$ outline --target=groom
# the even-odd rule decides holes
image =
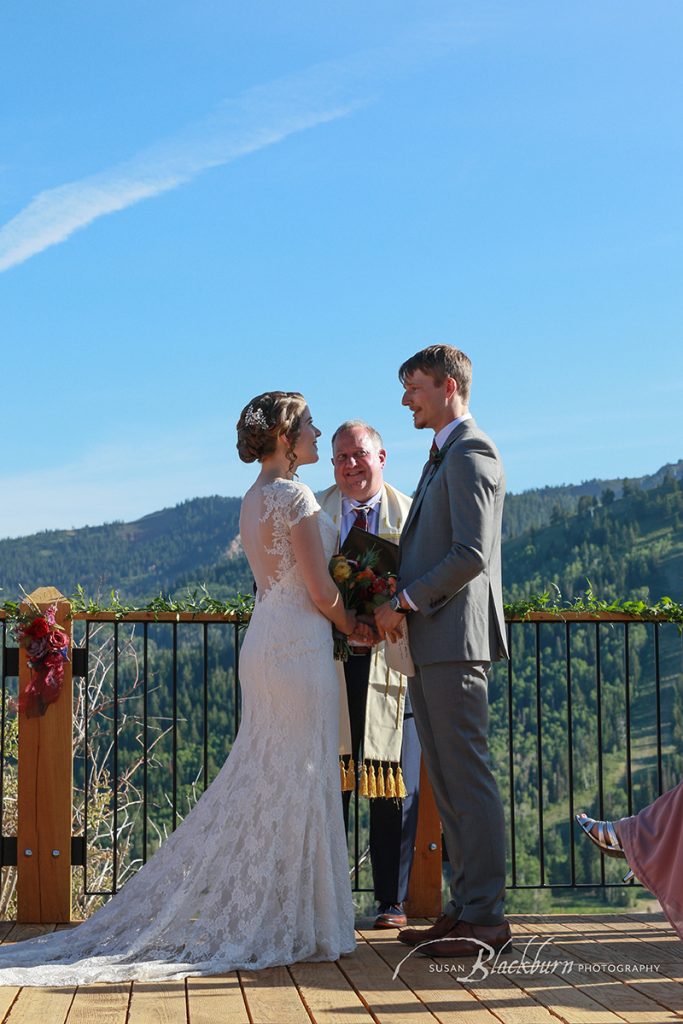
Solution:
[[[398,938],[411,946],[427,941],[426,955],[477,955],[481,941],[498,950],[510,940],[510,928],[504,916],[505,858],[505,824],[502,804],[489,760],[487,678],[491,662],[507,656],[501,582],[501,524],[505,487],[503,467],[495,444],[478,428],[468,409],[472,365],[466,354],[448,345],[435,345],[418,352],[400,367],[399,376],[404,388],[402,404],[411,410],[416,429],[432,429],[435,437],[401,538],[398,599],[377,609],[376,620],[380,636],[393,636],[406,616],[416,674],[410,681],[410,695],[427,770],[435,795],[453,874],[452,898],[441,917],[428,929],[403,929]]]

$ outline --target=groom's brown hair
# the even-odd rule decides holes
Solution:
[[[412,356],[401,365],[398,373],[401,383],[405,385],[407,378],[418,370],[433,378],[437,385],[441,385],[448,376],[452,378],[457,382],[459,395],[465,402],[469,399],[472,377],[472,366],[470,358],[462,351],[452,346],[446,345],[432,345],[421,350]]]

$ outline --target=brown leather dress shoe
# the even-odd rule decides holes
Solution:
[[[419,950],[420,954],[430,957],[448,956],[453,958],[475,956],[482,952],[486,954],[487,950],[482,943],[496,951],[503,949],[512,939],[511,930],[507,921],[495,926],[486,926],[460,921],[456,921],[448,933],[425,946]]]
[[[398,938],[401,942],[411,946],[419,945],[419,943],[436,939],[440,939],[453,929],[456,922],[454,918],[444,913],[443,913],[432,926],[425,928],[405,928],[399,933]]]
[[[392,904],[381,903],[379,907],[379,911],[374,923],[374,929],[404,928],[407,923],[407,917],[404,912],[402,903]]]

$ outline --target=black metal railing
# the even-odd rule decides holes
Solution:
[[[599,618],[573,614],[565,620],[543,616],[507,622],[511,660],[494,665],[490,679],[491,749],[507,816],[510,888],[514,889],[571,888],[617,885],[617,874],[587,842],[577,843],[573,819],[576,809],[613,818],[632,813],[683,778],[683,646],[677,626],[663,621],[643,623],[616,616]],[[76,828],[85,836],[84,889],[86,896],[107,896],[116,891],[136,864],[144,862],[212,780],[230,749],[239,725],[239,648],[245,620],[206,616],[74,616],[74,668]],[[1,618],[2,676],[0,805],[3,812],[3,835],[10,839],[6,782],[16,770],[14,750],[8,750],[8,700],[16,695],[17,651],[7,644],[5,620]],[[357,892],[369,892],[369,869],[360,867],[368,841],[365,801],[356,801],[350,842],[353,886]],[[12,863],[11,845],[3,844],[3,864]]]
[[[683,648],[680,630],[674,623],[636,621],[617,616],[593,617],[573,615],[565,620],[539,616],[532,622],[508,621],[507,626],[511,660],[493,667],[490,688],[492,753],[506,809],[508,828],[509,884],[512,889],[609,887],[620,884],[618,865],[606,862],[575,828],[574,813],[583,810],[595,817],[619,818],[631,814],[683,779]]]
[[[135,863],[144,863],[167,833],[174,830],[185,813],[208,786],[231,747],[239,725],[239,648],[244,622],[213,616],[146,616],[139,618],[130,615],[117,621],[101,616],[74,622],[75,640],[87,652],[88,674],[75,688],[82,702],[83,742],[76,743],[75,779],[77,796],[82,794],[83,828],[86,836],[85,893],[88,897],[114,893]],[[111,797],[104,810],[99,796],[103,779],[111,778]],[[103,884],[103,852],[110,857],[109,883]],[[212,679],[220,671],[224,677],[218,693],[212,691]],[[225,712],[212,730],[211,718],[219,705]],[[104,826],[105,838],[96,851],[93,837]]]

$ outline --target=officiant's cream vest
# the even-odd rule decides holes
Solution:
[[[359,766],[360,794],[370,796],[399,796],[400,762],[405,696],[407,681],[405,677],[388,668],[384,655],[384,643],[374,647],[371,657],[366,710],[366,723],[363,744],[363,763]],[[378,537],[398,543],[413,499],[385,483],[380,501]],[[351,739],[343,662],[336,662],[340,685],[340,756],[347,759],[350,755]],[[320,505],[333,521],[338,531],[338,548],[342,517],[342,495],[339,487],[335,485],[317,495]],[[355,766],[351,763],[351,771],[342,767],[342,783],[345,788],[353,788]]]

